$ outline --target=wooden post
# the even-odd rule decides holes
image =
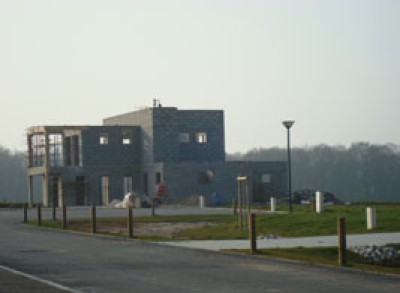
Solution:
[[[133,225],[132,221],[133,217],[132,212],[132,207],[129,207],[128,210],[128,238],[133,238]]]
[[[42,222],[41,208],[41,204],[38,204],[37,209],[37,222],[38,226],[41,226]]]
[[[62,206],[62,227],[65,231],[67,228],[67,219],[66,206],[64,203]]]
[[[249,221],[249,232],[250,246],[250,250],[252,254],[256,252],[257,250],[257,241],[256,236],[257,238],[256,231],[256,216],[254,213],[250,213],[249,216],[248,223]]]
[[[28,205],[26,204],[24,204],[24,223],[27,223],[28,219]]]
[[[91,208],[91,213],[92,229],[92,233],[96,233],[96,207],[94,204]]]
[[[339,266],[345,266],[346,264],[346,234],[345,221],[345,217],[339,217],[338,220],[337,224],[338,226],[338,240],[339,244],[338,251],[338,262]]]
[[[237,215],[237,203],[235,197],[234,199],[233,197],[232,202],[233,215]]]
[[[154,197],[152,200],[151,215],[153,218],[155,215],[155,208],[156,200]]]
[[[55,221],[56,221],[56,207],[54,202],[53,201],[52,210],[52,220]]]

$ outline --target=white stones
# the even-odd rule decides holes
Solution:
[[[367,246],[360,246],[350,247],[349,250],[363,257],[365,261],[370,263],[381,264],[400,263],[400,250],[396,251],[392,246],[380,247],[373,244]]]

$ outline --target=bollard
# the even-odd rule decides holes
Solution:
[[[270,210],[271,212],[275,212],[276,210],[276,199],[275,197],[271,197],[270,200]]]
[[[316,193],[316,212],[318,213],[322,213],[323,211],[324,205],[323,207],[324,200],[324,196],[322,192],[318,191]]]
[[[24,223],[27,223],[28,219],[28,205],[26,204],[24,204]]]
[[[128,238],[133,238],[133,221],[132,223],[133,218],[132,211],[132,207],[129,207],[128,210]]]
[[[41,204],[38,204],[37,209],[37,222],[38,226],[41,226],[42,222],[41,208]]]
[[[66,206],[64,203],[62,206],[62,227],[65,231],[67,228],[67,219]]]
[[[375,229],[377,227],[376,216],[376,211],[375,207],[368,207],[366,208],[367,220],[367,229],[370,230]]]
[[[91,208],[91,213],[92,229],[92,233],[95,234],[96,232],[96,207],[94,204]]]
[[[339,266],[345,266],[346,264],[346,234],[345,221],[345,217],[339,217],[337,222],[338,236],[338,245],[339,243],[338,252],[338,262]]]
[[[199,196],[199,205],[200,209],[203,209],[205,206],[205,200],[204,196]]]
[[[257,241],[256,236],[257,238],[256,231],[256,216],[254,213],[250,213],[249,216],[249,232],[250,246],[250,250],[252,254],[256,252],[257,248]]]

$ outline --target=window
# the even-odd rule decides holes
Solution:
[[[208,143],[207,142],[207,133],[203,132],[198,133],[196,135],[196,139],[197,143],[202,144]]]
[[[212,170],[208,170],[204,171],[200,171],[198,174],[198,183],[201,184],[210,184],[212,181],[214,177],[214,171]]]
[[[43,134],[35,134],[31,136],[30,141],[30,165],[33,167],[37,167],[42,166],[44,165],[45,157],[45,135]]]
[[[130,145],[132,142],[132,134],[130,130],[123,130],[122,135],[122,144],[125,145]]]
[[[105,205],[109,203],[109,177],[107,176],[101,176],[101,189],[102,201],[103,205]]]
[[[49,160],[50,166],[63,166],[63,162],[64,158],[63,153],[63,134],[53,133],[51,135],[50,133],[48,137],[49,141]]]
[[[271,183],[271,174],[262,174],[261,177],[261,182],[264,183]]]
[[[133,191],[132,185],[133,187],[133,180],[132,176],[124,176],[123,179],[123,189],[124,195]]]
[[[161,175],[161,173],[160,172],[156,172],[156,184],[158,184],[162,182]]]
[[[189,143],[190,141],[190,134],[188,133],[180,133],[179,135],[179,139],[180,143]]]
[[[99,141],[100,145],[108,145],[109,142],[108,135],[107,133],[104,133],[100,134],[100,136]]]

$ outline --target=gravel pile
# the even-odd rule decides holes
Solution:
[[[349,250],[363,257],[366,262],[371,263],[383,265],[400,265],[400,250],[397,250],[390,246],[380,247],[373,244],[367,246],[362,246],[350,247]]]

